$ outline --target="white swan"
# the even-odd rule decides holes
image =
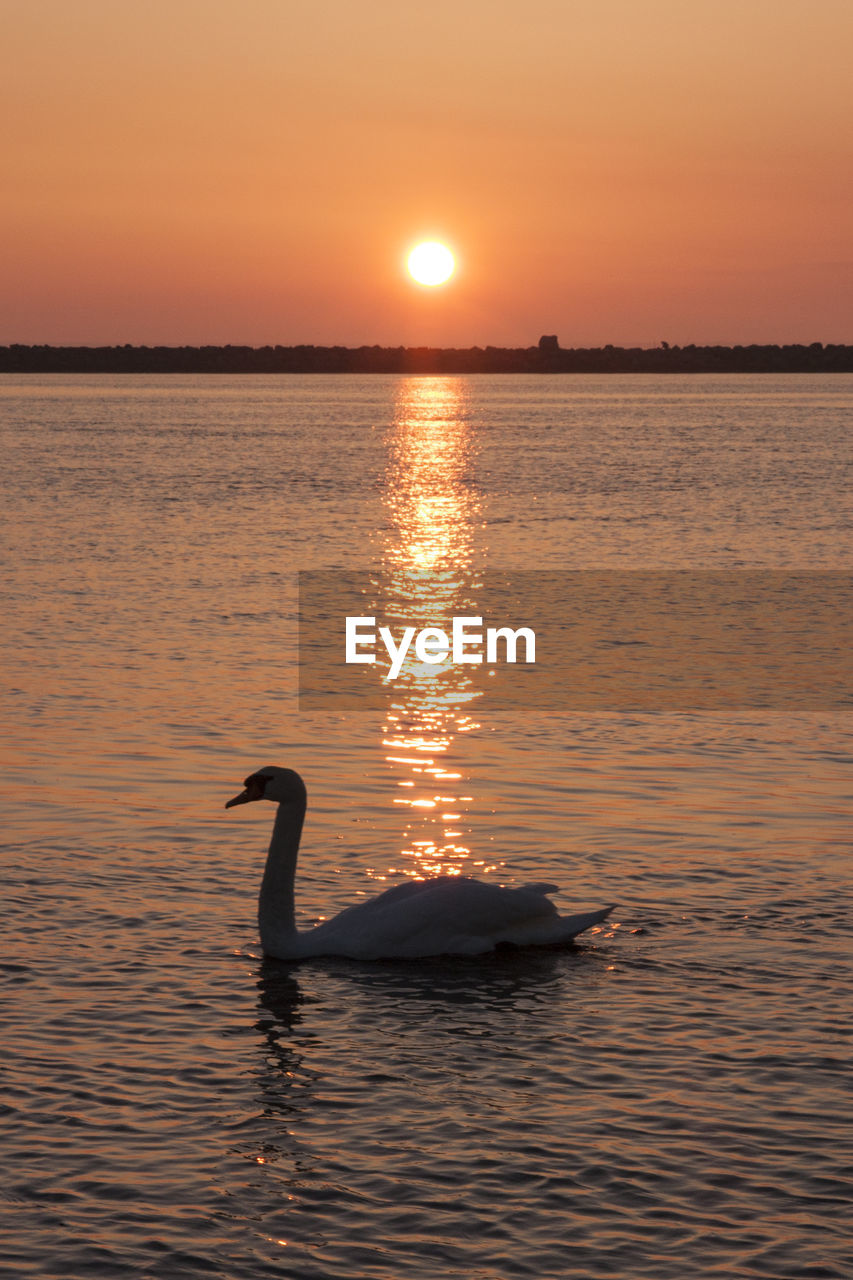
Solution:
[[[226,808],[266,798],[278,805],[259,897],[258,919],[261,942],[266,955],[281,959],[334,956],[365,960],[385,958],[417,958],[454,954],[474,955],[489,952],[502,943],[518,945],[550,945],[566,943],[591,926],[604,920],[614,907],[563,917],[545,895],[556,891],[556,886],[538,883],[510,889],[455,875],[401,883],[371,899],[347,908],[332,919],[304,932],[296,931],[294,909],[294,880],[299,843],[306,807],[306,790],[302,778],[293,770],[267,765],[246,778],[243,792],[226,803]]]

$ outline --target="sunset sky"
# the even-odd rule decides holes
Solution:
[[[852,3],[848,0],[538,0],[433,0],[423,6],[391,0],[148,0],[0,0],[4,193],[0,211],[1,343],[532,345],[542,333],[558,333],[562,345],[853,341]],[[425,237],[446,242],[458,258],[455,276],[435,290],[414,284],[404,271],[407,252]]]

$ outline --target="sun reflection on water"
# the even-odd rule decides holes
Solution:
[[[452,378],[411,378],[402,382],[396,402],[394,427],[389,442],[383,501],[388,517],[381,550],[381,564],[388,591],[386,613],[418,628],[438,627],[449,632],[454,616],[475,613],[478,563],[474,536],[481,506],[472,475],[476,444],[470,425],[465,383]],[[451,753],[455,739],[481,727],[471,712],[479,694],[465,669],[445,663],[425,673],[423,667],[405,667],[390,688],[382,738],[386,761],[395,774],[399,794],[394,801],[405,813],[401,867],[393,869],[415,877],[459,873],[484,865],[475,861],[467,843],[466,812],[471,800],[464,774]]]

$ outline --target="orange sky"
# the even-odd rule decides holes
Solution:
[[[424,7],[392,0],[146,0],[2,0],[3,201],[0,205],[0,342],[528,345],[555,331],[564,345],[853,341],[853,166],[851,160],[853,5],[849,0],[517,0],[432,0]],[[452,283],[432,292],[413,285],[403,272],[406,249],[422,237],[445,239],[458,256]]]

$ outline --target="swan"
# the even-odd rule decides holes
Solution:
[[[352,906],[313,928],[300,932],[295,927],[294,886],[297,857],[307,801],[305,784],[299,774],[288,768],[265,766],[246,777],[243,791],[225,804],[226,809],[265,798],[278,806],[259,896],[258,918],[261,943],[267,956],[284,960],[332,956],[361,960],[483,954],[502,944],[525,946],[564,944],[608,916],[613,907],[562,917],[546,894],[556,892],[556,886],[539,882],[509,889],[462,876],[442,876],[397,884],[371,899]]]

